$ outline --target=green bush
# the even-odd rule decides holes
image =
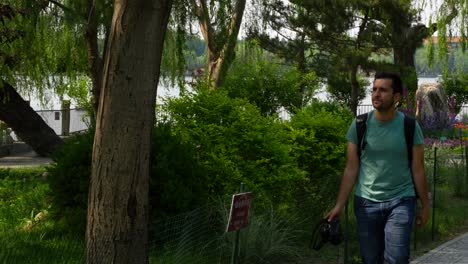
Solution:
[[[193,209],[206,203],[208,199],[207,196],[206,185],[207,179],[198,160],[196,158],[196,147],[191,142],[183,141],[181,135],[173,132],[173,128],[174,124],[170,122],[164,122],[157,124],[153,133],[153,145],[152,174],[150,181],[150,203],[152,219],[179,214]]]
[[[90,130],[82,134],[76,134],[66,139],[65,143],[53,156],[55,163],[47,169],[49,173],[48,180],[50,188],[50,194],[53,198],[51,212],[53,217],[62,221],[69,227],[71,231],[84,232],[86,223],[86,214],[88,191],[89,182],[91,171],[91,161],[94,132]]]
[[[255,193],[257,206],[261,203],[268,204],[271,200],[278,206],[284,206],[286,202],[298,201],[298,195],[307,195],[318,201],[331,190],[336,191],[336,184],[343,168],[345,143],[344,135],[351,119],[349,113],[333,104],[317,102],[301,111],[288,122],[262,116],[257,108],[243,99],[231,99],[222,91],[208,92],[201,89],[197,95],[187,95],[169,100],[168,104],[163,109],[171,119],[160,122],[154,128],[150,188],[150,214],[152,223],[159,219],[179,214],[207,204],[214,197],[231,195],[237,191],[241,183],[245,183],[247,189]],[[61,219],[72,228],[82,231],[85,226],[88,186],[90,170],[93,136],[92,131],[69,138],[66,143],[55,155],[56,163],[49,168],[49,180],[53,204],[52,215]]]
[[[310,208],[316,208],[320,211],[329,204],[334,202],[345,163],[345,159],[346,141],[345,136],[353,116],[350,111],[334,103],[316,101],[312,104],[291,117],[290,128],[290,135],[294,143],[292,153],[297,161],[299,168],[307,172],[307,177],[309,181],[306,185],[296,187],[303,192],[302,196],[298,193],[298,199],[303,199],[303,195],[309,197],[308,201],[311,203]]]
[[[461,108],[464,104],[468,103],[468,74],[463,72],[453,74],[446,79],[444,79],[442,85],[445,89],[446,94],[448,98],[448,103],[450,107],[450,112],[453,113],[458,114]],[[453,97],[453,100],[450,98]]]
[[[280,111],[282,107],[291,113],[302,107],[310,101],[315,92],[319,87],[319,80],[315,73],[309,73],[305,74],[293,67],[281,65],[278,63],[274,63],[270,60],[260,60],[253,62],[237,61],[232,67],[229,74],[224,82],[222,89],[226,90],[230,98],[241,98],[246,99],[253,104],[257,106],[262,114],[268,116],[274,115]]]
[[[278,199],[289,196],[291,188],[296,182],[304,180],[304,172],[298,169],[295,160],[290,154],[291,145],[288,134],[283,123],[272,118],[262,116],[257,108],[244,99],[235,99],[229,98],[224,91],[205,92],[202,88],[197,95],[188,95],[170,100],[167,109],[176,124],[174,128],[175,132],[180,134],[184,142],[191,142],[196,148],[196,156],[206,175],[206,190],[210,196],[229,195],[237,191],[241,182],[245,183],[248,189],[255,191],[257,196],[262,193],[275,194]]]
[[[161,123],[155,126],[153,137],[153,146],[152,174],[150,180],[150,213],[152,220],[163,217],[173,215],[190,210],[207,202],[206,177],[196,159],[194,153],[195,146],[189,142],[183,142],[180,136],[172,132],[171,123]],[[49,175],[48,180],[50,187],[50,194],[53,199],[52,216],[62,221],[74,231],[79,232],[84,231],[86,223],[86,214],[89,180],[91,173],[91,160],[94,132],[89,131],[83,134],[75,135],[67,139],[65,144],[54,154],[55,164],[48,168]]]

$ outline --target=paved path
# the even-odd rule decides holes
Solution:
[[[30,151],[28,152],[16,154],[13,156],[0,157],[0,168],[8,168],[29,167],[36,167],[38,166],[51,164],[53,162],[52,159],[38,156],[34,151]]]
[[[468,232],[467,234],[461,235],[449,241],[434,249],[422,256],[417,258],[410,263],[413,264],[468,264]]]

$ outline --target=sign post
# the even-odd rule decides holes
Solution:
[[[231,264],[236,264],[237,260],[240,255],[240,229],[247,227],[249,223],[249,219],[250,207],[253,196],[252,192],[244,192],[244,183],[241,183],[240,193],[234,194],[232,198],[230,211],[228,223],[227,227],[226,232],[236,231],[236,235],[235,239],[233,252],[231,260]]]

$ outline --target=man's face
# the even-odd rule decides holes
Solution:
[[[386,111],[390,109],[395,107],[395,103],[399,101],[400,97],[400,93],[393,93],[393,88],[391,87],[392,83],[392,79],[376,79],[373,84],[372,93],[372,103],[374,108],[379,111]]]

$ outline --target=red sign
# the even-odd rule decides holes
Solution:
[[[251,203],[253,195],[250,191],[245,193],[241,193],[233,195],[232,199],[230,212],[228,224],[227,228],[227,232],[236,231],[248,226],[249,222],[248,222]]]

